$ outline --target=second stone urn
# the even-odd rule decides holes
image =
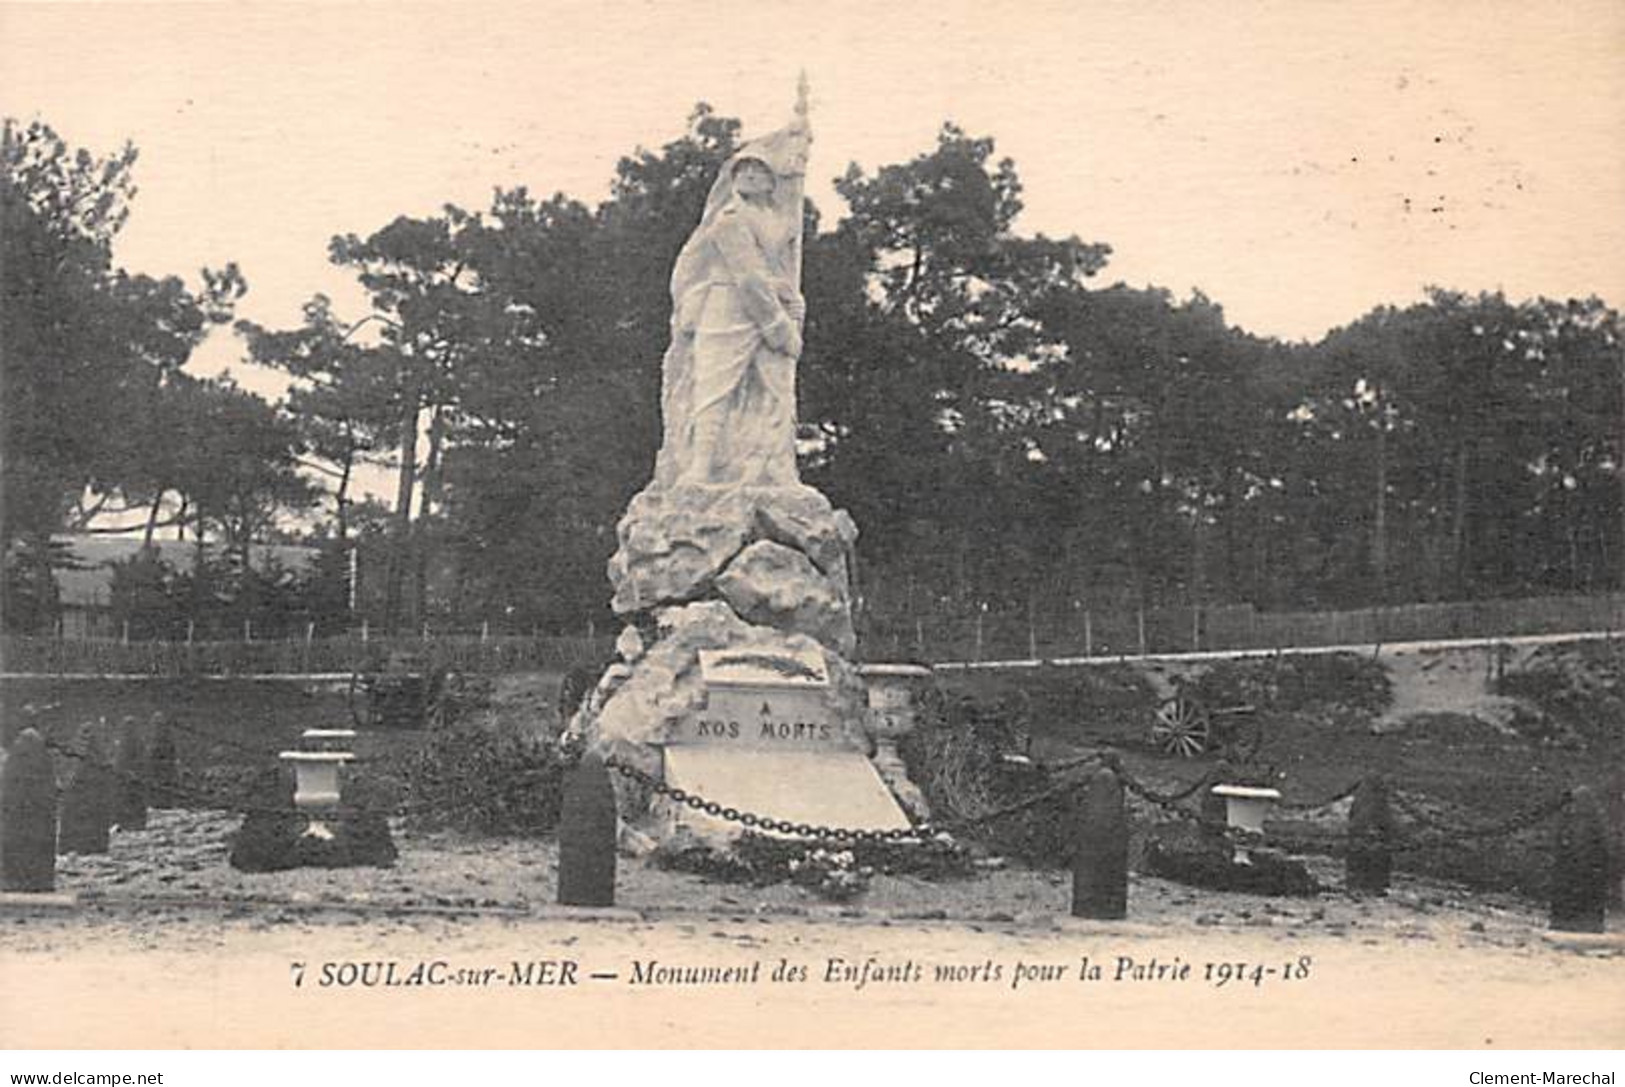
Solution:
[[[876,663],[859,666],[858,670],[867,690],[867,704],[864,723],[866,732],[874,745],[873,764],[896,798],[916,821],[929,820],[929,807],[919,788],[909,779],[906,767],[897,750],[897,744],[917,727],[920,694],[933,675],[932,669],[921,665],[898,663]]]

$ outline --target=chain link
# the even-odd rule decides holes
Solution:
[[[608,767],[623,776],[678,804],[713,817],[745,826],[803,839],[845,842],[876,842],[929,844],[944,832],[932,823],[920,823],[909,828],[881,829],[837,827],[793,822],[733,808],[667,783],[636,767],[613,758],[604,760]]]
[[[1082,784],[1076,780],[1064,782],[996,809],[970,817],[943,822],[921,822],[909,827],[884,830],[795,823],[729,807],[668,784],[651,774],[610,757],[605,764],[628,779],[691,809],[753,829],[761,829],[789,836],[814,840],[907,843],[927,845],[943,841],[952,842],[952,832],[964,832],[1000,821],[1077,790]],[[1099,755],[1069,764],[1068,769],[1097,763],[1110,765],[1109,760]],[[1113,771],[1121,775],[1120,768],[1113,766]]]
[[[1184,814],[1178,805],[1212,783],[1215,774],[1212,770],[1185,788],[1173,793],[1157,793],[1135,779],[1113,761],[1108,763],[1117,775],[1127,791],[1143,800],[1163,808],[1173,810]]]
[[[1277,803],[1282,810],[1298,812],[1311,812],[1330,807],[1353,796],[1359,789],[1364,779],[1358,779],[1345,788],[1325,799],[1313,802],[1301,801],[1294,802],[1282,800]]]
[[[87,754],[47,738],[45,742],[46,749],[70,760],[93,763],[118,780],[132,782],[209,809],[241,812],[245,814],[283,814],[296,809],[288,808],[266,808],[211,794],[184,783],[162,783],[135,771],[120,769],[116,764],[93,759]],[[57,785],[58,796],[66,794],[67,787]]]
[[[165,718],[165,726],[184,736],[192,737],[209,744],[244,754],[252,755],[261,760],[274,752],[276,746],[266,747],[258,747],[246,744],[187,725],[177,720]]]
[[[873,830],[794,823],[728,807],[665,783],[651,774],[612,758],[605,763],[615,771],[690,808],[727,821],[803,839],[863,842],[912,842],[926,845],[940,836],[951,841],[950,831],[965,831],[986,826],[1081,788],[1081,780],[1067,781],[997,809],[968,818],[938,823],[920,823],[907,830]],[[1537,809],[1491,826],[1472,828],[1448,828],[1413,807],[1405,798],[1395,793],[1396,805],[1416,822],[1447,840],[1466,840],[1513,833],[1533,827],[1561,811],[1571,802],[1567,794]],[[1125,790],[1149,802],[1188,815],[1178,804],[1210,784],[1215,774],[1211,772],[1177,792],[1159,794],[1134,778],[1111,756],[1097,756],[1067,767],[1100,763],[1115,773]],[[1282,805],[1290,811],[1311,811],[1329,807],[1354,795],[1362,783],[1358,780],[1324,800]],[[1411,842],[1398,845],[1397,852],[1426,848],[1426,843]]]
[[[1041,792],[991,811],[954,821],[947,825],[963,831],[986,826],[1037,806],[1056,797],[1068,794],[1081,787],[1081,782],[1072,781],[1059,784]]]
[[[1498,823],[1479,827],[1451,827],[1424,811],[1405,795],[1396,791],[1392,794],[1396,806],[1425,830],[1430,831],[1448,841],[1460,841],[1516,834],[1538,825],[1567,808],[1572,801],[1572,794],[1567,792],[1552,799],[1535,810],[1517,815]],[[1412,843],[1407,848],[1426,848],[1426,843]]]

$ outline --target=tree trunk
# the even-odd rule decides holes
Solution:
[[[152,546],[152,545],[164,492],[161,488],[155,496],[149,511],[144,529],[143,540],[143,550]]]
[[[1620,363],[1621,391],[1621,408],[1619,414],[1620,433],[1619,446],[1616,456],[1616,464],[1620,463],[1619,458],[1625,458],[1625,346],[1621,346]],[[1620,499],[1621,541],[1625,545],[1625,467],[1616,467],[1621,489]],[[1625,562],[1621,562],[1621,567],[1616,573],[1616,589],[1625,590]],[[1619,549],[1620,558],[1625,559],[1625,546]],[[1605,547],[1606,545],[1606,533],[1599,533]]]
[[[1466,566],[1465,541],[1467,522],[1467,500],[1470,447],[1469,441],[1464,437],[1458,443],[1454,469],[1452,515],[1449,559],[1452,581],[1452,592],[1457,599],[1463,598],[1466,586]]]
[[[956,526],[955,536],[956,540],[954,559],[954,580],[956,600],[963,605],[970,600],[970,591],[968,571],[968,563],[969,543],[967,530],[960,526]]]
[[[1374,506],[1371,550],[1373,575],[1376,583],[1377,604],[1384,605],[1389,601],[1388,570],[1387,510],[1388,468],[1386,410],[1379,385],[1377,392],[1378,427],[1377,432]]]
[[[1566,527],[1570,571],[1566,587],[1571,591],[1589,591],[1590,587],[1583,578],[1578,533],[1571,519]]]
[[[210,617],[215,609],[209,608],[209,580],[206,570],[206,546],[204,538],[204,521],[203,512],[200,506],[194,525],[195,551],[194,555],[190,618],[194,620]]]
[[[403,611],[403,590],[411,541],[412,513],[411,508],[417,482],[416,450],[419,411],[415,392],[410,399],[410,407],[399,423],[400,464],[398,477],[393,546],[389,548],[385,586],[384,625],[386,634],[397,634]]]
[[[441,468],[444,428],[443,408],[437,405],[432,411],[428,436],[429,442],[423,474],[422,497],[419,514],[413,534],[413,617],[415,626],[427,617],[428,604],[428,573],[432,548],[425,534],[431,524],[430,517],[441,501],[443,490],[443,475]]]
[[[341,463],[341,471],[335,498],[338,539],[341,544],[346,543],[348,538],[348,491],[354,460],[354,450],[349,449]]]
[[[1205,564],[1205,535],[1202,515],[1199,511],[1193,514],[1190,538],[1188,603],[1199,604],[1203,601],[1203,591],[1206,579]]]
[[[1227,497],[1221,513],[1223,552],[1223,583],[1221,589],[1213,595],[1213,599],[1223,601],[1233,601],[1246,592],[1243,586],[1244,578],[1240,568],[1237,521],[1242,518],[1246,499],[1232,491]]]

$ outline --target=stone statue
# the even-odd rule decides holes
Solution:
[[[798,484],[795,457],[795,377],[806,307],[800,293],[804,177],[811,134],[807,120],[806,84],[803,78],[794,119],[788,127],[743,145],[723,166],[709,194],[703,217],[678,257],[671,280],[673,308],[671,341],[662,366],[663,441],[655,472],[655,487],[736,486],[786,487]]]
[[[796,372],[806,308],[800,292],[804,177],[810,140],[804,77],[791,125],[745,144],[720,168],[700,222],[678,256],[672,275],[672,337],[662,363],[663,439],[650,484],[632,499],[617,526],[618,548],[608,564],[615,612],[625,621],[615,663],[607,668],[571,720],[568,731],[590,749],[686,792],[716,792],[739,809],[792,812],[795,822],[905,829],[896,774],[869,762],[865,680],[851,661],[856,649],[849,566],[858,529],[849,515],[799,479],[796,463]],[[671,803],[625,777],[616,778],[625,847],[639,851],[678,831],[737,834],[741,825],[692,823]]]

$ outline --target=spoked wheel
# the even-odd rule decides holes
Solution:
[[[1210,737],[1210,725],[1207,714],[1200,704],[1182,695],[1176,695],[1163,703],[1158,709],[1151,730],[1152,742],[1163,752],[1187,758],[1195,757],[1206,751]]]

